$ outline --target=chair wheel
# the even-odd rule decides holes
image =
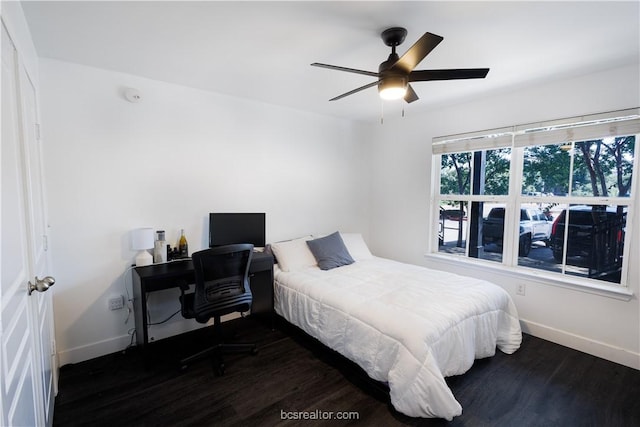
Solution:
[[[214,366],[214,372],[215,376],[219,377],[224,375],[225,369],[225,367],[223,363],[221,363]]]

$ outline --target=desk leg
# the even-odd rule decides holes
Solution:
[[[133,303],[134,309],[135,329],[137,346],[144,348],[148,342],[148,332],[147,317],[146,315],[147,311],[146,290],[144,285],[141,281],[139,276],[134,271],[133,276],[133,293],[134,299]]]
[[[274,330],[275,326],[273,314],[274,310],[273,297],[273,269],[261,271],[253,273],[250,277],[250,284],[253,300],[251,314],[262,319],[262,323],[266,322],[267,326]]]

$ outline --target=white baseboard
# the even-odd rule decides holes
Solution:
[[[78,363],[87,360],[124,350],[129,345],[132,337],[128,335],[124,335],[97,342],[82,346],[64,350],[58,352],[58,356],[59,366],[63,366],[72,363]]]
[[[640,370],[640,354],[581,336],[573,334],[520,318],[520,321],[523,332],[585,353],[629,367]]]
[[[131,335],[122,335],[78,347],[62,350],[57,353],[59,366],[72,363],[77,363],[124,350],[131,344]],[[207,324],[200,324],[194,321],[181,319],[174,322],[149,327],[148,331],[149,341],[154,341],[166,338],[210,325],[212,321]],[[232,313],[221,317],[222,322],[234,319],[240,317],[240,313]],[[135,346],[135,338],[133,344]]]
[[[594,356],[640,370],[640,354],[607,344],[523,319],[519,319],[523,332]],[[124,350],[131,343],[131,338],[128,334],[83,346],[65,350],[58,352],[59,366],[71,363],[76,363]],[[157,330],[149,335],[156,339],[160,339],[185,332],[189,329],[195,329],[204,325],[195,324],[185,328],[184,322],[166,324],[162,331]],[[223,322],[240,316],[235,315],[223,316]]]

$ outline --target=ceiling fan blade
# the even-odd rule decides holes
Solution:
[[[320,63],[312,63],[311,66],[313,66],[330,69],[341,71],[349,72],[359,74],[361,74],[374,77],[378,77],[379,75],[378,73],[374,72],[343,67]]]
[[[368,88],[371,87],[378,85],[378,81],[376,81],[355,89],[340,95],[329,100],[329,101],[333,101],[341,99],[345,97],[353,94]]]
[[[419,98],[415,91],[414,90],[411,85],[407,85],[407,90],[404,99],[407,103],[410,103],[415,101],[419,99]]]
[[[392,70],[399,70],[409,74],[415,67],[419,63],[443,40],[443,37],[427,32],[412,46],[406,51],[394,65],[389,68]]]
[[[411,82],[421,81],[444,80],[464,79],[485,78],[489,71],[489,68],[479,68],[475,69],[450,69],[428,70],[417,70],[413,71],[409,74],[408,79]]]

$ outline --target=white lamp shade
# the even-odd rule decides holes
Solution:
[[[147,250],[154,247],[154,230],[150,227],[146,227],[144,228],[139,228],[132,231],[131,242],[132,249],[139,251],[135,259],[136,266],[143,266],[153,264],[153,258]]]
[[[143,250],[150,249],[154,247],[154,232],[153,228],[149,227],[145,227],[132,230],[132,235],[131,244],[133,250]]]

